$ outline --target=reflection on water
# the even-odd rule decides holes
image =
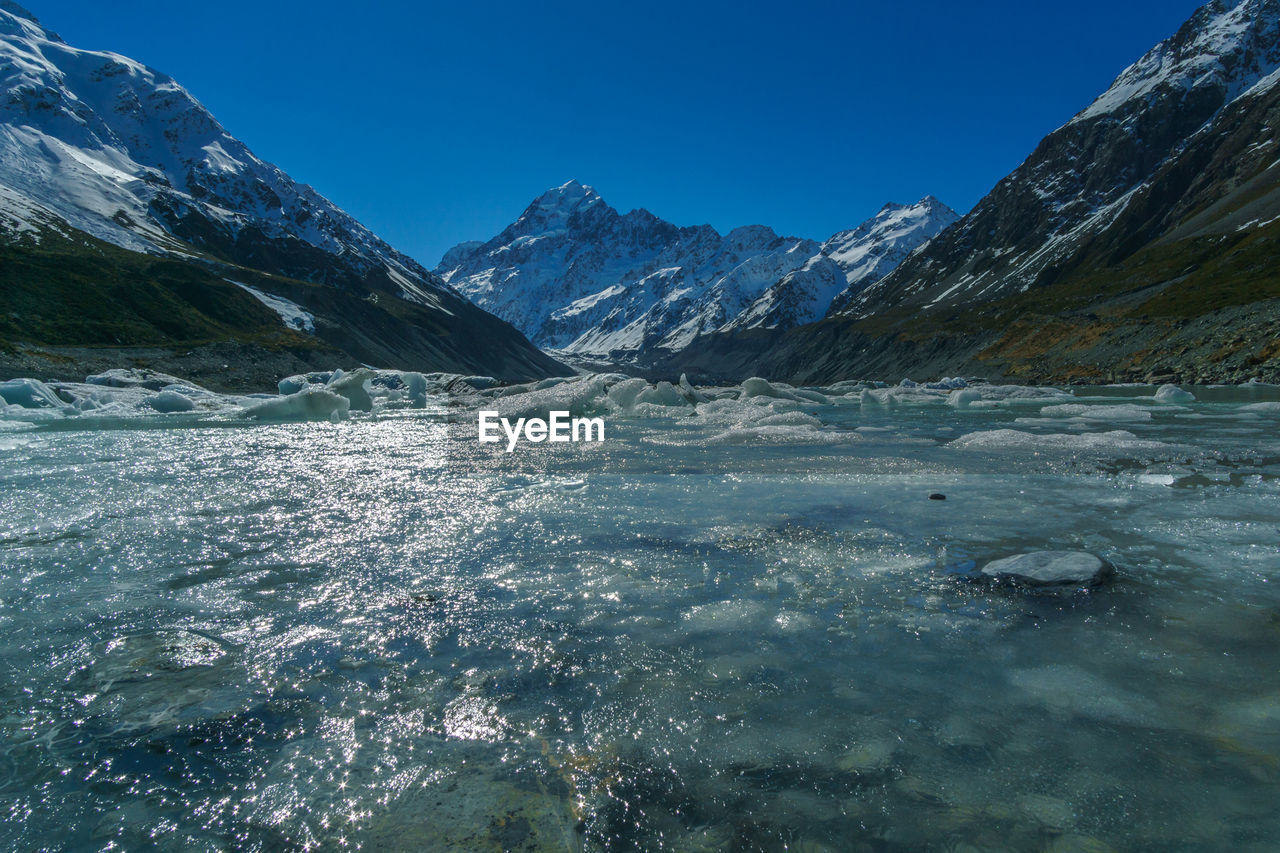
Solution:
[[[1280,772],[1280,461],[1275,413],[1200,394],[1201,400],[1118,426],[1171,449],[1058,454],[1052,447],[948,444],[968,432],[1013,429],[1033,434],[1115,430],[1118,425],[1016,407],[977,409],[835,406],[809,410],[837,437],[828,443],[715,442],[725,430],[686,421],[612,420],[603,445],[524,446],[511,456],[451,434],[439,415],[398,412],[338,424],[44,431],[8,435],[0,453],[2,846],[17,849],[942,850],[1275,849]],[[1031,598],[966,582],[965,570],[994,557],[1036,548],[1090,549],[1116,564],[1118,581],[1093,595]],[[1140,389],[1109,389],[1084,405],[1147,404]]]

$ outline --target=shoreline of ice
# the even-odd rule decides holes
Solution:
[[[480,409],[495,410],[504,418],[548,417],[551,411],[660,425],[705,427],[692,439],[710,444],[835,444],[874,439],[911,410],[934,409],[950,418],[953,425],[939,428],[938,443],[957,450],[984,449],[1104,453],[1174,451],[1180,446],[1133,433],[1158,418],[1233,418],[1246,423],[1280,413],[1280,401],[1257,401],[1258,383],[1237,388],[1238,404],[1207,414],[1193,409],[1199,402],[1197,393],[1175,385],[1081,388],[995,384],[956,377],[922,384],[905,378],[896,385],[870,380],[844,381],[827,386],[799,387],[755,377],[736,385],[694,386],[682,375],[677,383],[647,380],[617,373],[599,373],[505,385],[490,377],[358,368],[301,374],[279,381],[278,394],[220,394],[173,376],[148,370],[118,369],[90,376],[82,383],[15,379],[0,383],[0,420],[8,431],[76,420],[88,427],[122,423],[145,426],[254,423],[333,422],[403,410],[428,410],[465,429]],[[1207,389],[1199,393],[1220,397],[1230,389]],[[878,418],[879,427],[854,422],[861,418]],[[1014,415],[999,421],[1000,411]]]

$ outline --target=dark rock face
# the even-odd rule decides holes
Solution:
[[[982,567],[979,575],[994,581],[1041,591],[1065,591],[1100,586],[1114,571],[1110,564],[1091,553],[1078,551],[1036,551],[995,560]]]

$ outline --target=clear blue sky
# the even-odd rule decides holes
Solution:
[[[780,232],[822,239],[873,214],[886,201],[910,202],[931,193],[963,213],[1027,155],[1041,137],[1087,105],[1127,65],[1173,31],[1201,4],[1195,0],[1081,0],[1069,3],[983,2],[633,2],[366,2],[223,0],[214,5],[157,0],[20,0],[74,46],[120,52],[173,75],[258,154],[326,195],[399,248],[432,267],[446,248],[463,239],[487,239],[507,224],[542,190],[573,178],[592,185],[620,211],[642,206],[677,224],[768,224]]]

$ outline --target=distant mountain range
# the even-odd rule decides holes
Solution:
[[[1280,154],[1275,137],[1280,120],[1280,10],[1277,0],[1213,1],[1202,7],[1174,34],[1125,70],[1090,106],[1043,139],[1027,159],[961,219],[878,281],[836,304],[828,319],[779,334],[718,335],[669,365],[712,375],[754,373],[812,381],[860,375],[927,375],[962,372],[1049,380],[1110,381],[1177,377],[1188,381],[1280,377]]]
[[[1043,139],[1027,159],[962,218],[930,196],[910,206],[888,205],[865,223],[819,242],[749,224],[722,235],[710,226],[676,226],[643,209],[619,214],[588,186],[572,181],[539,195],[513,223],[490,240],[456,245],[432,272],[395,250],[325,198],[255,156],[174,80],[122,56],[72,48],[9,0],[0,0],[0,370],[80,370],[87,361],[141,363],[217,379],[238,362],[260,364],[255,382],[277,373],[343,361],[524,379],[566,372],[551,356],[705,380],[759,375],[805,383],[850,378],[969,374],[1039,381],[1280,379],[1280,0],[1213,0],[1118,77],[1090,106]]]
[[[41,345],[191,345],[227,339],[302,352],[318,349],[364,362],[525,378],[565,372],[508,325],[478,310],[419,264],[391,247],[323,196],[257,157],[172,78],[120,55],[71,48],[20,6],[0,1],[0,247],[4,255],[0,341]],[[291,303],[313,318],[304,329],[281,319],[277,307]]]
[[[890,204],[857,228],[840,232],[823,243],[797,237],[781,237],[765,225],[742,226],[722,235],[709,225],[678,227],[642,209],[620,214],[589,187],[573,181],[539,195],[511,225],[489,241],[464,243],[448,251],[435,271],[476,304],[512,323],[540,346],[580,356],[637,364],[685,350],[706,336],[756,328],[787,329],[822,318],[834,301],[846,302],[884,276],[912,251],[959,218],[952,210],[930,196],[911,206]]]

